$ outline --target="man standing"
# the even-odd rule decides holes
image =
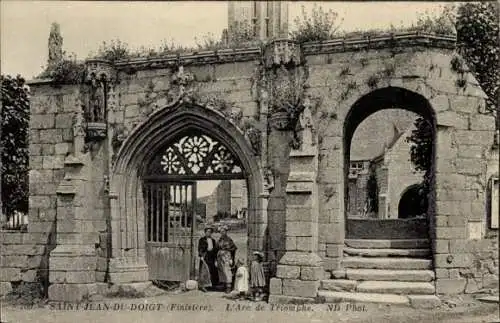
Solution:
[[[198,252],[200,260],[200,267],[200,277],[204,276],[201,272],[204,268],[208,267],[209,273],[210,278],[212,287],[216,287],[219,282],[218,276],[218,272],[217,268],[215,264],[217,256],[217,247],[215,239],[212,238],[213,228],[207,226],[204,231],[205,235],[199,239],[198,246]],[[205,262],[206,266],[202,263]],[[201,289],[204,290],[203,286]]]

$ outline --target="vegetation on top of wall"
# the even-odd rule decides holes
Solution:
[[[8,216],[13,215],[16,211],[24,213],[28,213],[28,173],[29,151],[28,144],[29,112],[29,91],[25,84],[25,80],[19,76],[15,77],[1,75],[1,101],[2,105],[1,116],[0,136],[1,140],[0,150],[1,164],[1,199],[0,204],[2,213]]]
[[[72,55],[68,56],[64,55],[63,59],[56,63],[47,67],[42,73],[35,77],[35,79],[51,79],[53,84],[57,85],[72,84],[81,84],[85,77],[85,66],[83,62],[77,60],[76,56]]]
[[[323,41],[331,39],[335,37],[340,26],[337,22],[338,14],[332,10],[325,11],[322,7],[315,4],[310,15],[306,12],[304,5],[302,8],[302,17],[296,17],[294,21],[296,26],[296,30],[290,32],[290,38],[300,43],[318,41]]]

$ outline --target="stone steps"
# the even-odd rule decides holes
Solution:
[[[412,270],[419,269],[432,269],[432,261],[429,259],[424,259],[401,257],[394,258],[388,257],[378,257],[374,258],[366,257],[345,257],[343,260],[343,264],[344,268],[371,269],[390,269],[401,270],[408,269]]]
[[[428,239],[399,239],[383,240],[361,239],[346,239],[345,244],[347,247],[361,249],[430,249],[430,243]]]
[[[414,295],[428,294],[433,295],[435,291],[434,285],[428,282],[419,282],[381,281],[363,281],[358,284],[355,290],[359,292],[370,293],[395,294],[399,295],[403,295],[416,294]]]
[[[415,270],[411,269],[405,270],[396,270],[374,269],[358,269],[346,268],[345,271],[345,275],[348,280],[371,281],[369,280],[380,281],[402,281],[425,282],[429,282],[434,280],[435,276],[434,272],[431,270]]]
[[[366,303],[387,304],[411,306],[415,308],[433,308],[440,304],[440,301],[438,297],[434,295],[405,295],[387,294],[373,293],[351,292],[339,292],[323,290],[318,291],[318,297],[327,303],[338,303],[342,302],[355,303]]]
[[[434,285],[429,282],[390,281],[361,281],[351,280],[332,279],[321,281],[320,289],[339,292],[359,292],[366,293],[385,294],[408,295],[415,295],[428,294],[433,295],[435,291]]]
[[[435,277],[432,267],[431,253],[428,239],[383,240],[361,239],[346,239],[342,264],[343,269],[331,274],[338,279],[330,279],[321,281],[320,290],[318,296],[328,302],[379,303],[409,305],[418,308],[432,308],[441,303],[435,294],[435,287],[433,281]]]
[[[383,248],[375,248],[361,249],[357,248],[345,247],[344,250],[344,254],[351,256],[374,257],[427,257],[430,255],[430,251],[428,248],[422,249],[405,249]]]

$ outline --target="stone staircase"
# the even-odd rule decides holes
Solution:
[[[322,280],[318,297],[327,303],[344,302],[360,302],[389,304],[408,305],[418,308],[432,308],[440,303],[439,298],[435,295],[434,274],[429,243],[428,239],[392,240],[347,239],[345,243],[343,263],[343,269],[333,273],[332,279]]]

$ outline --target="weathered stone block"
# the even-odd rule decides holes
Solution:
[[[439,239],[440,240],[435,240],[435,252],[438,253],[449,253],[449,240],[445,240]]]
[[[469,175],[480,175],[484,173],[485,173],[486,168],[486,164],[484,160],[480,159],[470,158],[458,158],[456,161],[456,169],[458,173]]]
[[[337,244],[326,244],[326,256],[329,257],[341,257],[343,249],[343,245]]]
[[[467,236],[467,228],[465,227],[437,227],[436,230],[436,238],[439,239],[465,239]]]
[[[286,250],[297,250],[297,237],[293,236],[291,237],[287,236],[285,242]]]
[[[70,143],[64,142],[62,143],[57,143],[55,146],[55,154],[62,155],[64,156],[71,151],[72,148]]]
[[[1,257],[2,261],[2,267],[17,267],[22,268],[26,267],[27,261],[27,256],[25,255],[9,255],[7,256],[3,256]]]
[[[436,292],[439,294],[459,294],[464,292],[465,287],[466,283],[466,279],[437,279],[436,282]]]
[[[270,294],[275,295],[281,295],[282,293],[282,280],[277,278],[271,278],[270,281]]]
[[[42,155],[46,156],[50,156],[55,154],[55,145],[52,143],[43,143],[42,145],[41,143],[42,149]]]
[[[21,281],[22,279],[21,270],[18,268],[0,268],[0,281],[8,282],[17,281]]]
[[[316,297],[317,293],[320,283],[319,281],[306,281],[290,279],[283,279],[283,295],[289,296],[308,297]]]
[[[54,156],[44,156],[43,159],[43,168],[46,169],[60,169],[64,168],[64,156],[62,155],[56,155]]]
[[[55,128],[70,128],[72,127],[73,119],[73,115],[70,113],[60,113],[55,115]]]
[[[291,221],[286,223],[286,235],[289,236],[311,236],[312,234],[312,227],[310,223],[308,222],[303,222]]]
[[[36,282],[37,280],[37,270],[33,269],[22,272],[22,281],[27,282]]]
[[[455,138],[456,142],[459,146],[462,145],[490,145],[493,141],[493,133],[490,131],[483,131],[461,130],[457,130],[455,134]]]
[[[310,281],[322,280],[324,277],[324,269],[321,267],[301,267],[300,272],[300,278],[301,280]]]
[[[55,115],[53,114],[32,114],[30,117],[30,129],[47,129],[54,128],[55,124]]]
[[[470,129],[473,130],[485,130],[494,131],[495,127],[495,120],[494,116],[476,114],[470,117]]]
[[[448,225],[448,217],[445,215],[439,215],[435,216],[435,225],[439,227],[447,227]]]
[[[435,255],[435,266],[441,268],[453,268],[462,267],[460,268],[468,267],[472,265],[472,258],[470,254],[460,254],[454,253],[456,254],[439,254]]]
[[[40,131],[40,142],[43,143],[53,143],[53,144],[57,143],[62,142],[62,130],[60,129],[45,129]]]
[[[440,268],[436,268],[435,271],[436,278],[449,278],[449,271],[448,269]]]
[[[462,227],[466,226],[467,220],[465,217],[459,215],[457,216],[448,216],[448,225],[452,227]]]
[[[313,246],[313,237],[297,237],[297,250],[302,251],[312,251],[315,246]]]
[[[50,196],[37,196],[31,195],[29,198],[30,207],[35,208],[51,208],[52,206],[52,200]]]
[[[337,258],[327,257],[323,259],[323,266],[325,270],[333,271],[339,269],[340,267],[341,258]]]
[[[143,271],[139,271],[117,272],[111,272],[110,275],[110,282],[116,284],[134,282],[144,282],[149,280],[148,273],[148,272],[144,270]]]
[[[6,282],[0,281],[0,297],[4,296],[8,294],[13,290],[10,282]]]
[[[453,127],[457,129],[464,129],[464,130],[468,129],[468,116],[457,113],[453,111],[443,111],[445,112],[441,112],[436,115],[437,123],[439,126]]]
[[[50,265],[50,270],[61,271],[90,271],[88,270],[94,271],[96,268],[96,257],[86,257],[78,256],[76,257],[51,257],[49,267]]]
[[[416,309],[431,309],[435,308],[441,304],[440,300],[437,296],[433,295],[409,295],[408,297],[410,301],[411,306]]]
[[[278,264],[277,269],[276,276],[279,278],[296,279],[300,277],[300,268],[299,266],[279,265]]]
[[[95,271],[55,271],[51,270],[49,274],[49,279],[51,283],[78,283],[76,284],[85,283],[92,283],[96,281],[95,276]]]

